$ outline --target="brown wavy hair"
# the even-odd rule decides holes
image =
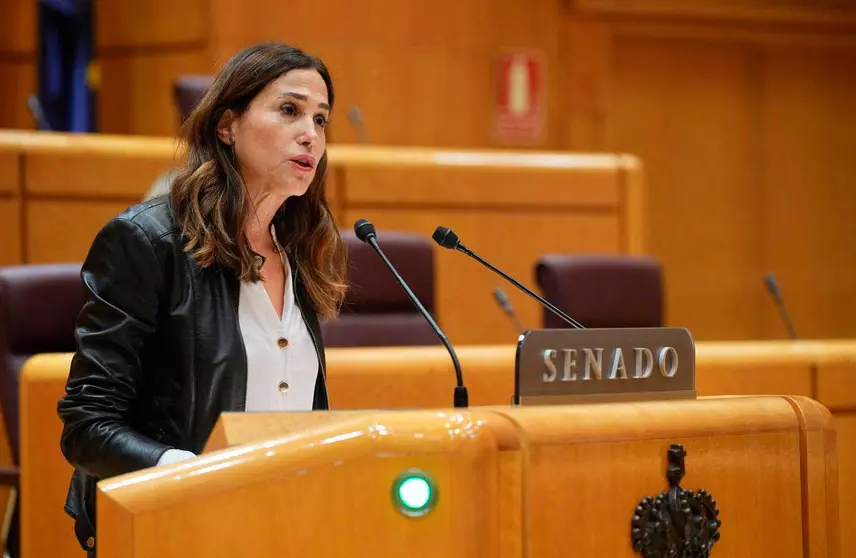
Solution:
[[[218,265],[232,270],[243,281],[260,281],[260,271],[245,234],[246,227],[252,215],[252,207],[232,149],[217,137],[217,123],[228,109],[241,116],[254,97],[270,82],[287,72],[297,69],[315,69],[327,85],[328,100],[332,110],[334,95],[330,74],[321,60],[289,45],[277,43],[264,43],[247,48],[231,58],[216,76],[213,83],[183,124],[181,134],[186,152],[185,163],[178,171],[171,187],[172,206],[178,223],[187,239],[186,248],[203,268]],[[327,155],[325,151],[318,164],[315,177],[304,195],[290,197],[277,212],[273,221],[277,239],[296,268],[317,313],[326,318],[337,316],[345,295],[347,258],[344,245],[326,200]]]

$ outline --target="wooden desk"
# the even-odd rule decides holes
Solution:
[[[832,340],[812,342],[718,342],[697,344],[697,386],[700,396],[786,394],[812,397],[824,404],[832,411],[838,435],[839,451],[839,491],[841,502],[856,501],[856,381],[856,340]],[[23,470],[22,483],[22,537],[28,557],[76,558],[79,554],[71,532],[71,523],[62,510],[71,469],[59,451],[60,422],[56,414],[56,401],[62,395],[71,355],[36,355],[25,367],[21,377],[21,457]],[[366,349],[333,349],[328,351],[330,399],[334,409],[446,408],[452,404],[454,374],[448,355],[442,347]],[[473,406],[508,405],[513,389],[514,346],[466,346],[457,348]],[[842,537],[842,556],[856,556],[856,540]],[[846,513],[841,516],[842,534],[856,529],[856,517]]]
[[[631,526],[645,496],[656,497],[666,486],[664,462],[670,445],[680,444],[685,456],[669,464],[681,469],[681,505],[695,517],[689,524],[720,532],[712,555],[782,558],[839,557],[839,534],[835,434],[828,411],[814,401],[798,396],[704,398],[697,400],[528,407],[477,407],[468,409],[226,414],[219,421],[206,454],[179,464],[118,476],[100,483],[97,498],[98,555],[107,558],[184,558],[245,555],[254,557],[315,556],[484,558],[635,556]],[[397,477],[415,469],[431,475],[436,507],[417,519],[396,511],[389,497]],[[719,511],[704,518],[697,516],[707,501],[692,494],[708,490]],[[650,523],[661,519],[661,510],[649,510]],[[319,536],[328,527],[334,536]]]
[[[533,262],[546,253],[645,253],[643,191],[641,163],[631,156],[612,153],[598,154],[426,149],[344,145],[331,145],[328,196],[340,228],[350,231],[357,218],[368,218],[377,226],[382,246],[384,231],[413,232],[429,238],[438,224],[453,228],[469,246],[507,272],[534,286]],[[82,261],[96,232],[109,218],[142,199],[157,177],[179,162],[178,144],[166,138],[0,131],[0,264]],[[436,249],[436,306],[439,321],[455,344],[501,343],[515,334],[492,298],[492,289],[503,281],[464,255]],[[525,295],[508,289],[508,295],[526,324],[540,324],[542,310]]]

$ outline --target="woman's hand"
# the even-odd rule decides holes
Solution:
[[[161,456],[157,463],[157,466],[167,465],[187,460],[196,457],[196,454],[188,451],[177,449],[169,449]]]

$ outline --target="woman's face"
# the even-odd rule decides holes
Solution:
[[[316,173],[317,166],[326,148],[325,130],[330,110],[326,83],[315,69],[300,69],[290,71],[271,82],[253,99],[244,114],[236,119],[225,117],[218,130],[221,140],[233,145],[243,179],[253,195],[272,195],[284,200],[290,196],[300,196],[306,192]]]

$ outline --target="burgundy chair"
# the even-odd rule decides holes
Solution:
[[[15,467],[9,470],[0,469],[0,484],[17,488],[17,468],[19,464],[19,374],[27,359],[36,353],[70,352],[75,349],[74,325],[85,300],[85,292],[80,275],[81,264],[50,264],[0,267],[0,403]],[[19,556],[18,541],[18,506],[16,503],[7,540],[7,550],[13,558]],[[45,442],[59,444],[59,439]]]
[[[439,340],[431,328],[412,303],[373,248],[357,239],[353,233],[347,232],[342,234],[347,247],[349,260],[348,279],[350,286],[341,314],[337,319],[321,323],[325,347],[411,346],[440,344]],[[434,290],[434,260],[432,242],[418,235],[379,231],[378,235],[381,248],[434,319],[439,321],[435,309]]]
[[[213,76],[203,75],[184,75],[177,78],[174,83],[173,88],[174,99],[179,111],[180,118],[180,122],[184,122],[206,92],[211,86],[213,82]]]
[[[536,280],[544,297],[587,328],[648,327],[662,327],[664,322],[663,280],[660,262],[650,257],[618,255],[545,255],[536,262]],[[546,309],[542,312],[544,328],[567,328],[571,327]]]

